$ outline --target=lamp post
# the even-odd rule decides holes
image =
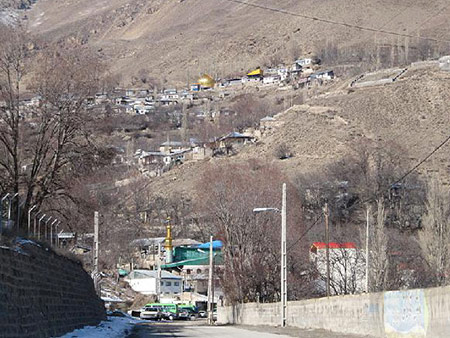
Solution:
[[[54,219],[52,223],[50,225],[50,245],[53,246],[53,241],[54,243],[53,236],[53,226],[57,221],[58,223],[58,219]]]
[[[56,245],[56,247],[59,247],[59,237],[58,228],[61,223],[61,221],[58,221],[55,226],[56,240],[55,239]]]
[[[52,218],[52,216],[48,216],[50,217],[45,221],[45,225],[44,234],[45,235],[44,240],[47,241],[48,239],[48,223]]]
[[[38,210],[35,214],[33,218],[34,218],[33,232],[33,236],[36,237],[37,235],[37,220],[39,215],[42,214],[42,211]]]
[[[8,198],[10,194],[8,193],[1,199],[0,204],[0,236],[1,236],[3,228],[3,201],[7,198]]]
[[[31,212],[38,206],[34,205],[30,208],[29,207],[28,214],[28,236],[30,235],[31,219]]]
[[[46,214],[44,214],[39,218],[38,223],[38,240],[40,240],[41,232],[41,221],[45,218]]]
[[[15,194],[9,197],[8,212],[8,226],[10,225],[11,217],[11,211],[12,203],[13,199],[17,197],[20,194],[16,193]]]
[[[281,281],[281,326],[286,327],[287,294],[287,259],[286,250],[287,252],[286,243],[286,185],[287,184],[283,183],[282,190],[282,207],[281,211],[277,208],[254,208],[252,211],[256,213],[270,211],[281,212],[281,277],[280,275]]]

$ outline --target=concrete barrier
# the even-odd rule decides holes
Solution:
[[[287,325],[304,329],[323,329],[345,334],[358,334],[375,337],[402,338],[437,337],[450,337],[450,287],[442,287],[440,288],[407,290],[368,294],[341,296],[288,302],[287,319]],[[275,326],[280,325],[280,303],[250,303],[218,308],[218,323],[224,324],[264,325]]]

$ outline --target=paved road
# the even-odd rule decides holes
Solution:
[[[157,322],[137,324],[134,328],[133,332],[126,338],[164,337],[162,338],[173,337],[215,338],[287,338],[291,337],[312,338],[359,338],[360,336],[337,334],[322,330],[301,330],[297,328],[287,328],[283,329],[279,328],[261,327],[223,326],[207,326],[205,321],[200,320],[192,322]]]
[[[250,331],[245,329],[228,326],[209,326],[193,323],[187,324],[162,322],[164,323],[149,323],[136,325],[132,333],[128,338],[162,337],[166,338],[169,337],[183,337],[206,338],[235,338],[239,337],[248,338],[288,338],[290,336],[267,333],[263,333],[255,331]]]

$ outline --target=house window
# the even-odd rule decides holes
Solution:
[[[171,282],[166,282],[166,286],[171,286]]]
[[[189,274],[187,275],[191,274],[191,269],[187,269],[186,272],[186,274]]]
[[[203,271],[201,269],[197,269],[197,273],[199,274]]]
[[[160,285],[161,283],[161,286],[164,286],[164,282],[161,281]]]
[[[174,282],[174,286],[179,286],[179,282]]]

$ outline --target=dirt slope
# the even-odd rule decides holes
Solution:
[[[311,97],[304,105],[296,106],[276,116],[277,122],[274,128],[263,136],[255,145],[247,146],[238,155],[226,158],[213,158],[209,163],[223,163],[253,159],[260,159],[277,163],[284,172],[293,179],[299,172],[313,172],[338,158],[363,141],[369,141],[376,145],[397,145],[407,156],[406,167],[412,167],[427,155],[448,136],[450,123],[450,73],[431,69],[410,70],[395,83],[379,87],[349,90],[346,83],[338,83],[316,97]],[[150,191],[162,194],[174,192],[192,194],[195,190],[197,180],[207,163],[188,163],[148,183]],[[436,172],[447,181],[450,173],[450,144],[447,144],[419,169],[424,176]],[[288,144],[295,156],[287,160],[277,160],[273,151],[282,143]]]
[[[219,75],[237,72],[262,64],[274,55],[290,60],[302,52],[310,52],[322,48],[326,42],[342,48],[352,45],[373,44],[376,38],[378,43],[388,45],[405,43],[405,39],[361,31],[250,7],[224,0],[102,0],[98,1],[84,0],[41,0],[27,13],[29,30],[51,39],[70,39],[81,44],[88,44],[97,50],[113,64],[113,69],[128,78],[143,68],[157,78],[185,83],[188,79],[192,80],[201,72],[208,71]],[[294,12],[352,24],[450,40],[450,33],[446,28],[450,23],[450,9],[447,0],[380,0],[372,1],[344,0],[337,2],[333,0],[284,0],[280,1],[256,0],[257,4],[281,8]],[[415,41],[408,41],[411,46]]]

